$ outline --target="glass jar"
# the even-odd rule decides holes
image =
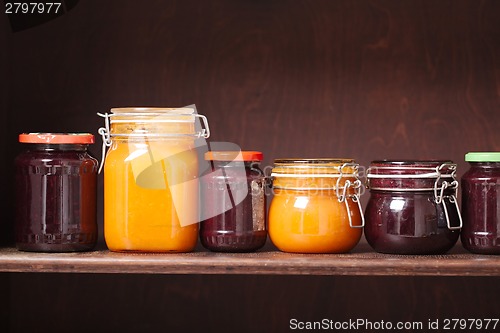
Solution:
[[[96,244],[98,234],[96,214],[97,196],[97,175],[98,161],[88,153],[88,146],[94,142],[94,135],[86,133],[24,133],[19,135],[19,142],[26,144],[26,150],[18,155],[15,160],[16,204],[16,247],[23,251],[48,252],[67,252],[92,250]]]
[[[345,253],[354,248],[360,240],[364,223],[360,200],[360,196],[364,188],[358,177],[358,165],[351,159],[275,159],[271,175],[272,179],[273,197],[270,204],[268,230],[271,241],[280,250],[284,252],[307,253]]]
[[[203,246],[211,251],[224,252],[249,252],[258,250],[265,245],[267,239],[266,216],[265,178],[260,166],[263,156],[262,152],[252,151],[210,151],[205,154],[205,160],[210,161],[211,165],[210,174],[201,178],[202,207],[204,207],[203,215],[207,217],[200,223],[200,239]]]
[[[486,254],[500,254],[500,152],[470,152],[465,155],[465,161],[469,162],[470,166],[469,170],[463,175],[461,180],[462,192],[462,209],[464,224],[461,233],[461,241],[464,248],[473,253]]]
[[[456,164],[450,161],[402,161],[381,160],[371,162],[367,175],[368,182],[367,187],[370,191],[370,196],[365,212],[365,238],[375,251],[383,253],[398,254],[443,254],[452,248],[458,239],[462,222],[457,200],[458,182],[455,177],[456,169]]]
[[[100,129],[99,133],[103,136],[103,144],[109,147],[104,160],[104,236],[106,244],[110,251],[155,252],[189,252],[195,248],[198,237],[198,159],[195,147],[195,139],[209,136],[208,123],[204,116],[196,114],[194,108],[113,108],[110,114],[100,115],[105,117],[106,127]],[[205,125],[205,129],[200,129],[194,121],[200,117]]]

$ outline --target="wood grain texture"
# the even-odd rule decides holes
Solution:
[[[23,148],[17,141],[17,134],[27,131],[82,131],[96,133],[103,121],[95,115],[118,106],[179,106],[196,104],[199,112],[208,116],[213,135],[211,141],[231,141],[244,148],[264,151],[263,166],[269,166],[276,157],[353,157],[363,165],[380,158],[449,158],[459,163],[459,177],[468,169],[463,154],[473,150],[500,150],[500,0],[337,0],[268,0],[160,1],[84,0],[66,15],[29,30],[11,33],[5,15],[0,15],[1,70],[2,146],[5,163],[0,163],[3,190],[13,194],[12,160]],[[8,286],[9,332],[39,331],[37,327],[50,327],[52,332],[107,330],[196,332],[194,331],[285,332],[289,318],[306,320],[364,318],[375,320],[424,320],[439,318],[498,318],[498,277],[415,277],[251,275],[58,274],[1,273],[0,284]],[[1,201],[0,239],[11,245],[14,216],[12,195]],[[463,270],[464,260],[455,257],[435,259],[435,268],[427,262],[426,270]],[[474,259],[469,274],[494,268],[481,259]],[[362,268],[350,267],[347,259],[334,261],[350,272],[369,267],[361,258]],[[102,246],[102,174],[99,185],[99,220]],[[390,265],[391,259],[378,257],[369,263]],[[101,156],[99,143],[90,148],[96,157]],[[457,260],[457,265],[440,266],[447,260]],[[416,270],[412,262],[400,270]],[[281,258],[290,265],[294,257]],[[71,271],[70,262],[63,265]]]
[[[11,313],[11,298],[10,279],[10,275],[6,274],[0,274],[0,316],[0,332],[9,332],[10,327]]]
[[[11,161],[23,147],[16,143],[18,133],[28,131],[84,131],[96,134],[103,121],[95,114],[119,106],[179,106],[196,104],[199,112],[208,116],[212,132],[211,141],[227,141],[237,143],[244,149],[262,150],[265,155],[263,166],[271,166],[273,159],[284,157],[352,157],[365,167],[373,159],[392,158],[422,159],[433,158],[451,159],[459,163],[459,177],[469,168],[464,161],[464,153],[474,150],[500,150],[500,133],[496,128],[500,120],[500,26],[500,3],[494,0],[424,1],[242,1],[152,1],[140,6],[132,1],[94,1],[81,2],[66,15],[34,28],[16,33],[5,32],[7,74],[3,80],[7,94],[4,145],[6,160]],[[14,217],[11,208],[14,200],[10,197],[2,203],[7,225],[11,225]],[[100,157],[100,143],[90,148],[96,157]],[[9,163],[1,169],[8,175],[14,171]],[[99,216],[101,226],[103,209],[100,195]],[[15,185],[6,179],[5,189]],[[362,199],[364,205],[368,198],[366,194]]]
[[[496,318],[498,314],[498,296],[500,289],[497,278],[477,277],[436,278],[426,277],[410,277],[402,279],[397,277],[297,276],[280,277],[276,276],[176,275],[98,274],[51,274],[9,273],[13,297],[10,332],[39,332],[42,328],[49,327],[51,332],[67,332],[69,328],[74,332],[102,331],[147,332],[169,331],[178,332],[289,332],[289,321],[293,318],[303,321],[318,321],[324,318],[339,321],[362,319],[374,321],[423,321],[448,318]],[[360,329],[364,332],[375,331]]]
[[[364,243],[349,254],[295,254],[276,251],[260,251],[256,253],[233,254],[229,253],[197,252],[178,254],[169,254],[117,253],[106,250],[78,253],[49,254],[21,252],[11,248],[0,250],[0,272],[26,272],[97,273],[172,274],[230,274],[245,275],[249,274],[280,275],[340,275],[355,276],[359,275],[378,276],[500,276],[500,257],[496,256],[473,255],[462,249],[457,248],[445,255],[420,256],[388,255],[376,253]]]
[[[10,58],[8,50],[9,50],[9,34],[7,28],[7,24],[6,15],[0,15],[0,43],[1,47],[0,58],[0,89],[0,139],[2,143],[0,145],[0,155],[6,157],[5,162],[0,163],[0,174],[9,176],[12,171],[10,165],[13,158],[12,153],[8,147],[14,142],[9,129],[10,125],[8,113],[10,112],[9,101],[9,92],[10,86],[9,82],[10,72]],[[6,209],[13,203],[10,197],[6,202],[0,204],[1,209],[7,212],[5,217],[0,220],[0,244],[12,243],[13,217],[13,212]],[[12,189],[13,185],[10,176],[6,177],[0,177],[0,187],[4,189]]]

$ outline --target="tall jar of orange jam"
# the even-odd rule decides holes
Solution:
[[[104,162],[104,236],[106,244],[110,251],[155,252],[189,252],[195,248],[198,236],[198,156],[195,149],[195,139],[209,137],[208,123],[205,116],[196,114],[194,108],[112,108],[110,114],[104,114],[106,125],[98,131],[103,137],[103,145],[108,147]],[[199,124],[199,119],[204,120],[204,128]]]
[[[364,188],[358,176],[359,165],[351,159],[276,159],[271,173],[273,194],[269,210],[268,231],[272,243],[280,250],[284,252],[305,253],[347,253],[355,247],[361,238],[364,221],[360,200]]]

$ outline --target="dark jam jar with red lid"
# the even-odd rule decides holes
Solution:
[[[94,135],[86,133],[27,133],[19,135],[19,142],[23,143],[26,149],[15,158],[16,202],[16,247],[23,251],[46,252],[68,252],[93,250],[97,240],[97,224],[96,215],[97,193],[97,177],[98,161],[89,154],[88,146],[94,142]]]
[[[250,151],[210,151],[205,154],[205,160],[210,161],[211,170],[200,179],[201,192],[201,209],[200,240],[202,245],[209,250],[217,252],[250,252],[258,250],[265,245],[267,239],[266,216],[265,178],[260,166],[263,156],[262,152]]]
[[[461,241],[464,248],[473,253],[484,254],[500,254],[500,152],[470,152],[465,155],[465,161],[469,162],[471,168],[461,177],[462,205],[462,211],[464,223],[461,233]]]
[[[455,177],[456,171],[456,165],[452,161],[422,160],[397,161],[393,160],[372,161],[367,172],[367,187],[370,191],[370,197],[365,210],[365,237],[372,248],[377,252],[393,254],[444,254],[454,246],[459,238],[462,222],[457,200],[458,182]]]

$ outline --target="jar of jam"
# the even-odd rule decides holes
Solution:
[[[395,254],[443,254],[452,248],[458,239],[462,222],[457,200],[458,182],[455,177],[456,171],[456,165],[451,161],[418,161],[414,160],[406,161],[381,160],[371,162],[367,175],[370,197],[365,210],[365,218],[366,224],[364,229],[366,240],[376,252]]]
[[[67,252],[92,250],[96,244],[98,234],[96,214],[97,194],[97,175],[98,161],[88,153],[88,146],[94,142],[94,135],[86,133],[24,133],[19,135],[19,142],[26,144],[26,150],[17,156],[15,160],[16,206],[16,247],[23,251],[46,252]]]
[[[268,230],[271,241],[280,250],[284,252],[307,253],[345,253],[354,248],[360,240],[364,223],[360,199],[364,187],[358,176],[359,165],[351,159],[275,159],[271,175],[272,181],[273,197],[270,204]]]
[[[200,225],[200,239],[203,246],[211,251],[222,252],[249,252],[258,250],[265,245],[267,239],[266,216],[265,178],[260,166],[263,156],[260,151],[210,151],[205,154],[205,159],[211,163],[211,169],[209,174],[201,178],[201,199],[204,218]]]
[[[198,158],[195,141],[209,137],[208,123],[205,116],[196,114],[193,107],[179,108],[112,108],[110,114],[98,114],[105,118],[105,127],[98,129],[103,138],[103,152],[109,147],[104,159],[104,238],[109,251],[126,252],[188,252],[193,250],[197,244],[199,227],[198,204],[199,183],[198,178]],[[201,128],[199,118],[203,120],[205,127]]]
[[[465,161],[469,162],[471,168],[461,177],[462,195],[462,211],[464,223],[461,233],[461,241],[464,248],[473,253],[484,254],[500,254],[500,152],[470,152],[465,155]]]

